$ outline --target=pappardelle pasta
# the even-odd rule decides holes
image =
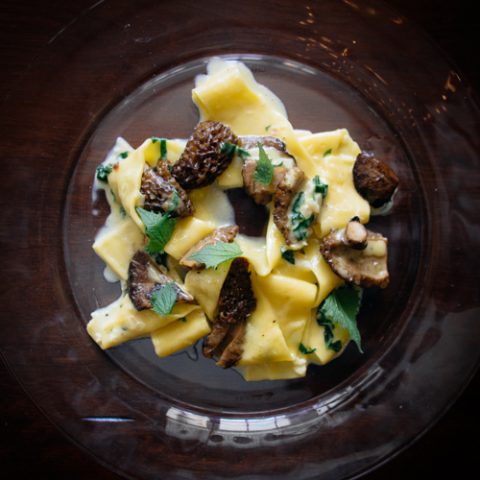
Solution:
[[[287,379],[305,376],[308,363],[323,365],[340,355],[352,339],[361,351],[361,341],[356,319],[364,287],[388,286],[387,238],[366,228],[372,209],[387,209],[399,182],[391,168],[369,152],[362,152],[345,129],[316,133],[292,128],[282,102],[269,90],[256,82],[251,71],[241,62],[212,59],[205,74],[197,78],[191,95],[200,112],[200,121],[188,140],[151,137],[135,150],[120,137],[104,162],[96,169],[95,188],[104,189],[111,211],[92,248],[106,264],[106,276],[120,281],[122,295],[110,305],[93,311],[87,332],[103,350],[133,339],[150,336],[157,356],[167,356],[203,339],[203,353],[224,368],[237,367],[246,380]],[[262,205],[269,211],[264,237],[247,236],[236,223],[234,211],[225,191],[242,188],[255,204]]]

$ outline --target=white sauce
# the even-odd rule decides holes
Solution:
[[[299,210],[302,215],[307,219],[313,215],[317,216],[320,211],[321,206],[322,202],[322,195],[315,192],[315,186],[313,181],[308,181],[305,186],[303,190],[304,193],[303,202]]]
[[[115,283],[121,280],[120,279],[114,272],[113,272],[109,266],[106,266],[103,271],[103,275],[106,281],[110,283]]]

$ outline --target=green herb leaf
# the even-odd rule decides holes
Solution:
[[[356,320],[356,316],[360,308],[361,296],[361,290],[350,285],[345,285],[334,290],[324,301],[320,306],[317,313],[317,319],[320,324],[330,323],[333,325],[339,325],[347,330],[351,338],[356,344],[360,352],[364,353],[361,346],[361,339]]]
[[[270,124],[266,126],[265,127],[265,131],[268,132],[268,131],[271,127],[273,125]]]
[[[243,253],[237,243],[228,243],[220,241],[212,245],[207,245],[197,252],[189,256],[188,260],[195,261],[205,265],[206,268],[215,268],[222,263],[237,257],[243,254]]]
[[[153,143],[161,142],[160,143],[160,159],[164,161],[167,157],[167,140],[164,138],[155,137],[151,137],[152,144]]]
[[[259,159],[257,163],[256,168],[254,175],[254,179],[255,181],[264,185],[268,185],[272,182],[273,176],[273,172],[274,168],[270,159],[266,153],[261,143],[258,143],[259,153]]]
[[[128,157],[129,156],[129,152],[127,151],[123,151],[125,152],[121,152],[118,156],[122,159],[124,159]]]
[[[303,345],[303,343],[300,343],[299,346],[299,350],[301,353],[306,355],[314,353],[316,350],[316,348],[310,348]]]
[[[234,144],[226,142],[223,142],[221,146],[221,154],[225,155],[230,158],[234,156],[237,146]]]
[[[104,165],[103,163],[96,168],[96,177],[99,181],[106,182],[108,181],[108,176],[112,171],[112,165],[108,164]]]
[[[149,240],[149,242],[146,247],[147,253],[154,255],[157,253],[162,252],[166,244],[170,239],[176,224],[176,219],[170,217],[168,213],[163,215],[148,211],[140,207],[137,207],[137,212],[145,226],[145,232]]]
[[[167,262],[168,256],[166,252],[162,252],[158,253],[154,256],[155,262],[159,265],[161,265],[167,267]]]
[[[326,150],[323,155],[323,157],[327,156],[332,154],[332,148],[331,148],[327,150]]]
[[[166,139],[161,139],[160,142],[160,158],[161,160],[165,160],[167,157],[167,143]]]
[[[243,160],[246,157],[250,156],[250,153],[246,150],[234,144],[233,144],[226,142],[222,144],[221,149],[221,153],[226,155],[226,156],[230,158],[234,156],[236,154],[240,156]]]
[[[300,211],[301,206],[304,201],[304,192],[302,191],[298,193],[293,202],[290,216],[290,220],[292,228],[292,232],[297,240],[301,241],[306,239],[309,233],[309,228],[313,222],[314,218],[314,214],[307,218]]]
[[[318,175],[314,177],[313,176],[314,188],[314,192],[316,193],[320,193],[322,196],[322,198],[325,198],[328,192],[328,184],[326,184],[321,181],[319,176]]]
[[[161,315],[169,315],[171,312],[177,300],[177,293],[174,282],[169,282],[160,288],[153,291],[151,297],[152,309],[157,313]]]
[[[245,158],[250,156],[250,153],[246,150],[242,148],[237,146],[236,151],[237,155],[238,155],[242,158],[240,159],[245,159]]]
[[[288,262],[292,264],[296,264],[295,263],[294,251],[292,250],[286,249],[285,247],[281,247],[281,256]]]

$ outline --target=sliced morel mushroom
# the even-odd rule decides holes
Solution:
[[[145,167],[141,183],[141,192],[145,198],[144,209],[158,213],[163,213],[170,212],[172,216],[185,217],[193,214],[193,206],[187,194],[172,175],[169,170],[167,162],[163,161],[159,161],[156,167]]]
[[[142,251],[137,251],[133,257],[129,265],[127,286],[128,290],[128,294],[135,308],[139,311],[152,308],[151,298],[152,293],[168,283],[173,283],[177,294],[177,302],[187,303],[193,301],[193,297],[183,289],[166,274],[160,270],[146,253]]]
[[[223,368],[229,368],[238,363],[242,356],[246,330],[246,321],[243,321],[233,326],[230,326],[223,342],[226,346],[220,356],[217,362],[217,365]]]
[[[346,281],[362,287],[368,287],[377,286],[385,289],[389,282],[389,276],[387,264],[387,239],[380,234],[361,227],[358,221],[352,220],[345,229],[334,230],[322,239],[320,246],[321,253],[334,272]]]
[[[245,190],[254,200],[257,204],[266,205],[272,200],[274,194],[277,190],[279,185],[289,169],[293,168],[297,168],[293,157],[287,152],[285,143],[276,137],[268,136],[263,137],[259,136],[246,136],[240,138],[240,142],[241,148],[248,152],[248,156],[245,161],[242,169],[242,173]],[[272,163],[273,169],[272,181],[266,184],[256,181],[255,177],[259,158],[259,143],[262,147]]]
[[[206,265],[194,260],[189,260],[189,257],[200,250],[207,245],[212,245],[220,241],[220,242],[231,243],[239,232],[239,228],[236,224],[232,226],[227,226],[218,228],[198,242],[180,259],[180,265],[197,270],[204,268]]]
[[[256,306],[256,300],[252,289],[249,270],[249,262],[244,257],[239,257],[233,260],[219,295],[218,310],[212,330],[204,342],[203,351],[204,355],[210,358],[217,354],[219,358],[217,365],[226,368],[233,366],[239,361],[243,352],[243,344],[246,328],[246,321]]]
[[[390,200],[398,185],[399,180],[396,174],[389,165],[378,159],[370,152],[361,152],[357,157],[353,169],[354,185],[359,194],[367,200],[373,207],[377,208],[382,206]]]
[[[232,160],[234,152],[231,148],[225,148],[225,144],[238,145],[238,139],[229,127],[219,122],[209,121],[199,122],[195,128],[192,135],[189,139],[182,154],[173,167],[172,173],[178,182],[184,189],[189,190],[204,187],[212,183],[220,174],[224,172]]]

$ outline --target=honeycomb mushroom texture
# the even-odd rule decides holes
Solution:
[[[164,212],[169,212],[174,216],[183,217],[192,215],[193,211],[193,206],[187,194],[171,174],[165,161],[159,161],[158,165],[152,168],[146,167],[143,174],[141,184],[141,192],[144,196],[145,200],[143,208],[156,213]]]
[[[207,186],[212,183],[220,174],[224,172],[232,160],[233,154],[228,149],[222,150],[223,145],[227,143],[235,145],[238,145],[238,139],[229,127],[219,122],[207,121],[198,123],[195,128],[192,135],[189,139],[182,154],[173,167],[173,175],[178,182],[184,189],[189,190]]]

